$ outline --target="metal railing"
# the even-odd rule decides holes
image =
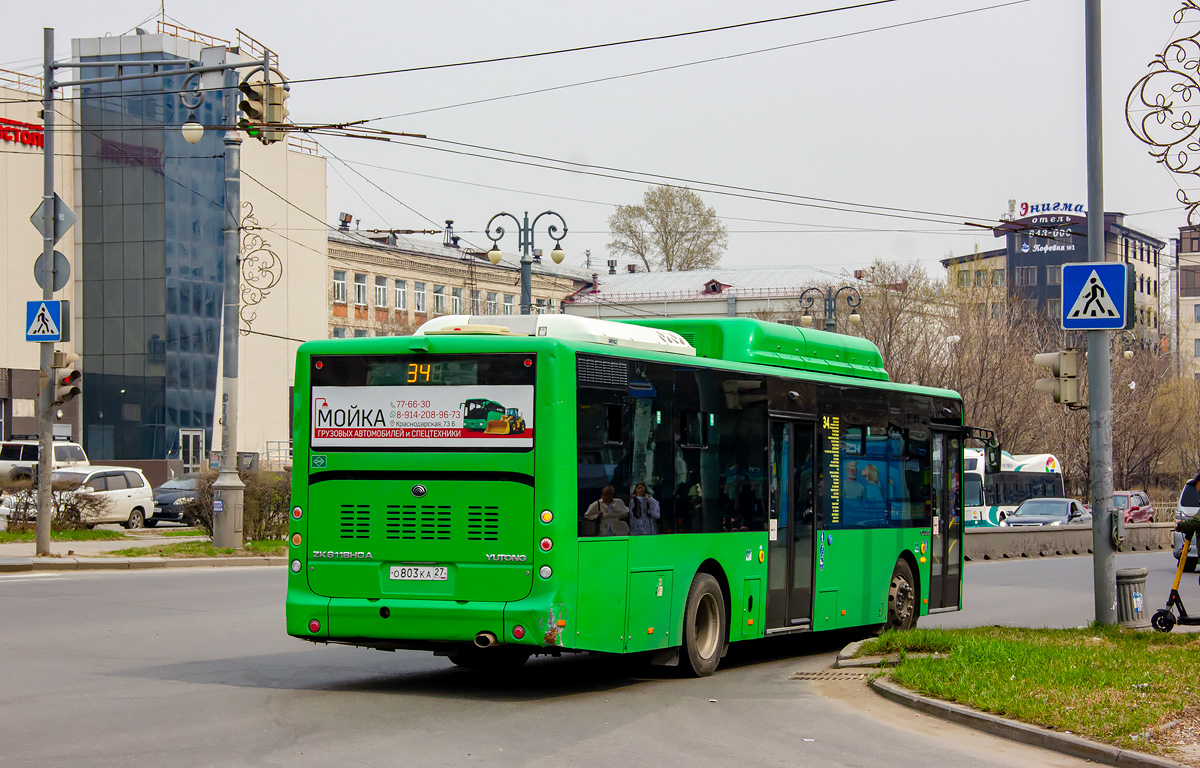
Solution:
[[[272,471],[282,471],[290,468],[292,464],[292,444],[290,440],[283,441],[266,441],[265,445],[266,447],[265,453],[266,465],[265,469]]]
[[[231,42],[225,39],[201,33],[191,29],[159,19],[156,23],[158,33],[172,36],[181,39],[187,40],[211,47],[221,45],[229,47]]]
[[[293,135],[287,135],[287,144],[288,148],[305,154],[318,155],[318,145],[315,140],[305,136]]]
[[[43,90],[43,81],[41,77],[4,69],[0,69],[0,86],[12,87],[21,90],[40,94]]]

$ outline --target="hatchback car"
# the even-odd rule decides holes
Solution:
[[[1113,503],[1114,511],[1124,511],[1125,523],[1137,523],[1154,522],[1154,510],[1146,493],[1142,491],[1118,491],[1113,493]]]
[[[149,511],[153,509],[153,495],[150,486],[141,470],[135,468],[106,466],[102,467],[85,467],[54,471],[52,481],[78,485],[77,492],[99,495],[103,502],[98,511],[83,520],[89,528],[101,523],[119,523],[127,529],[143,527]]]
[[[1066,498],[1033,498],[1023,502],[999,523],[1003,527],[1058,526],[1091,523],[1091,514],[1078,500]]]
[[[1180,498],[1175,513],[1176,524],[1186,518],[1195,516],[1200,509],[1200,493],[1197,489],[1197,484],[1200,480],[1200,474],[1186,483],[1181,491]],[[1197,562],[1197,542],[1194,538],[1184,567],[1189,572],[1196,570]],[[1173,555],[1178,562],[1181,555],[1184,541],[1184,535],[1176,530],[1173,535]]]
[[[183,522],[184,512],[188,505],[193,502],[196,493],[198,474],[187,474],[170,480],[153,490],[154,503],[153,514],[145,522],[147,527],[154,527],[160,521],[168,521]]]

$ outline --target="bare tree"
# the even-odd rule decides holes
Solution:
[[[712,207],[706,207],[702,198],[690,189],[666,186],[659,186],[646,189],[641,205],[621,205],[608,220],[613,240],[606,245],[610,253],[640,259],[647,270],[684,271],[716,266],[727,245],[727,231]]]

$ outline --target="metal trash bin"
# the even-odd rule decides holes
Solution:
[[[1118,569],[1116,577],[1118,612],[1118,623],[1123,627],[1135,629],[1142,629],[1150,626],[1149,614],[1144,610],[1144,599],[1146,583],[1148,572],[1147,568]]]

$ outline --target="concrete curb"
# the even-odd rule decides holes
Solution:
[[[1180,764],[1162,757],[1122,749],[1069,734],[1061,733],[971,709],[960,705],[923,696],[883,678],[875,678],[868,683],[874,690],[889,700],[938,717],[998,736],[1040,748],[1051,750],[1102,764],[1134,768],[1185,768]]]
[[[854,658],[854,656],[866,641],[860,640],[851,643],[844,647],[835,660],[833,667],[838,669],[847,668],[872,668],[879,669],[896,666],[900,660],[898,655],[884,656],[866,656],[859,658]],[[908,654],[907,658],[926,658],[930,657],[949,658],[929,653],[921,652]]]
[[[50,558],[0,558],[0,574],[52,571],[135,570],[158,568],[179,568],[257,566],[279,566],[288,564],[288,558],[273,556],[249,556],[245,557],[178,558],[145,557],[127,558],[54,557]]]

